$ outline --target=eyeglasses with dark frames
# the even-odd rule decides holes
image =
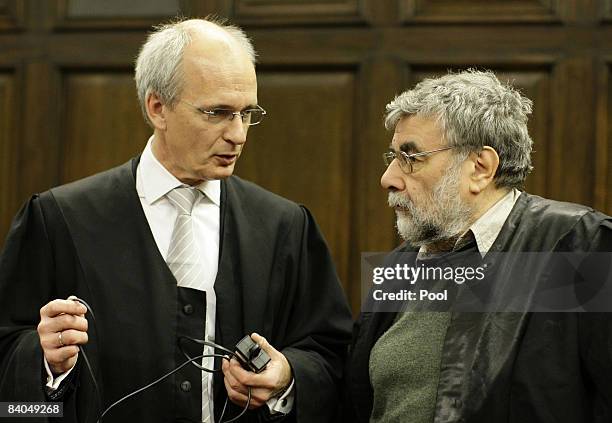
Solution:
[[[427,156],[434,153],[443,151],[455,148],[452,146],[445,147],[428,151],[410,154],[403,151],[397,151],[391,150],[383,154],[383,158],[385,166],[388,167],[393,161],[393,160],[397,159],[401,170],[408,174],[415,172],[415,166],[418,162],[416,159],[419,157]]]
[[[267,113],[262,107],[258,105],[254,108],[251,108],[240,111],[234,111],[230,109],[218,108],[211,110],[203,109],[181,99],[180,101],[190,106],[207,117],[208,122],[215,124],[232,121],[235,116],[239,116],[242,122],[246,126],[253,126],[259,124]]]

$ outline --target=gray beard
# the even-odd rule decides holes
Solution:
[[[434,188],[433,193],[426,195],[421,205],[417,206],[398,192],[390,192],[388,198],[389,206],[394,207],[399,207],[404,210],[396,212],[397,218],[396,227],[400,236],[406,241],[417,247],[444,242],[458,237],[468,228],[471,221],[472,209],[464,203],[459,194],[459,181],[460,167],[457,163],[450,170]]]

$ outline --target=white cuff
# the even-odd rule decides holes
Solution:
[[[46,358],[43,357],[44,365],[45,369],[47,373],[47,380],[46,387],[53,391],[57,390],[62,381],[67,377],[74,368],[76,364],[64,373],[61,374],[54,378]]]
[[[289,414],[292,410],[295,396],[294,387],[294,379],[292,379],[291,383],[284,393],[279,397],[270,398],[266,403],[270,412],[272,415],[280,413],[285,414]]]

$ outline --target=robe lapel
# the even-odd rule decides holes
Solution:
[[[270,280],[275,277],[276,252],[267,247],[277,234],[272,234],[261,228],[259,220],[263,217],[250,215],[249,201],[256,201],[256,197],[234,176],[221,180],[220,239],[219,266],[214,286],[217,304],[216,315],[216,342],[229,349],[233,350],[237,342],[244,336],[256,330],[265,337],[271,333],[272,322],[267,319]],[[223,380],[223,375],[220,371],[214,378],[215,413],[218,418],[226,396]],[[220,360],[216,360],[216,367],[220,368]]]
[[[214,285],[216,299],[215,342],[233,351],[236,340],[243,331],[242,319],[242,296],[237,294],[241,291],[239,274],[237,275],[239,264],[235,252],[239,247],[236,234],[238,223],[234,213],[233,205],[228,203],[227,180],[221,180],[221,187],[220,228],[218,272]],[[220,414],[227,396],[224,385],[222,371],[214,374],[213,389],[215,401],[214,413],[216,419],[220,419]],[[215,368],[221,368],[221,359],[215,357]],[[226,414],[234,416],[233,411]],[[230,411],[234,408],[230,405]]]
[[[450,421],[458,421],[462,418],[473,417],[474,410],[486,410],[485,400],[488,404],[497,403],[499,413],[499,404],[504,404],[509,386],[499,387],[496,381],[505,379],[511,372],[513,363],[530,316],[528,312],[502,313],[476,313],[454,312],[443,344],[434,423],[440,423]],[[524,193],[518,200],[488,253],[512,252],[516,250],[513,241],[520,225],[521,217],[526,207],[526,197]]]

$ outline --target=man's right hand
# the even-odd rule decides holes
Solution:
[[[88,320],[84,317],[87,310],[83,304],[73,300],[56,299],[48,303],[39,310],[41,319],[37,329],[41,346],[45,357],[54,375],[62,374],[72,368],[76,362],[79,350],[78,346],[88,343]]]

